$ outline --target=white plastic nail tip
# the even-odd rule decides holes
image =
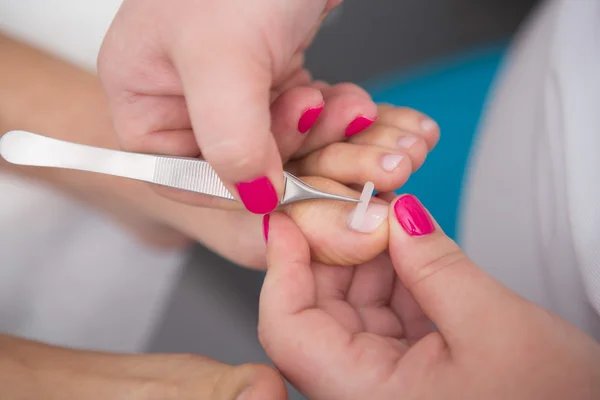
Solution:
[[[350,224],[351,228],[356,230],[360,227],[363,222],[368,206],[374,190],[374,184],[371,182],[367,182],[364,186],[363,190],[360,197],[360,202],[357,206],[355,210]]]

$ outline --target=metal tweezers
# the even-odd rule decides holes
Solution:
[[[20,165],[62,168],[93,172],[127,178],[231,200],[236,200],[207,162],[201,159],[132,153],[88,146],[64,141],[24,131],[9,131],[0,138],[0,155],[9,163]],[[300,201],[314,199],[327,199],[358,203],[359,199],[328,193],[312,187],[288,172],[284,172],[285,190],[279,204],[284,205]]]

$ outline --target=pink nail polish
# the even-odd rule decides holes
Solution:
[[[405,231],[411,236],[422,236],[430,234],[436,229],[430,217],[419,201],[413,195],[406,195],[397,200],[394,206],[394,210],[398,221]]]
[[[298,123],[298,131],[303,134],[309,131],[318,119],[324,108],[324,103],[319,106],[305,110],[300,119]]]
[[[263,217],[263,233],[264,239],[266,243],[268,242],[269,230],[270,214],[265,214]]]
[[[255,214],[266,214],[271,212],[278,206],[278,197],[274,187],[268,178],[264,176],[248,182],[241,182],[235,185],[240,197],[247,210]]]
[[[377,118],[373,119],[370,119],[364,116],[359,116],[350,123],[346,129],[345,134],[346,138],[347,137],[353,136],[365,130],[375,122]]]

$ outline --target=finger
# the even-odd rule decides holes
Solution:
[[[313,261],[319,262],[330,265],[342,265],[346,266],[358,264],[371,260],[387,248],[388,230],[386,226],[388,211],[387,203],[373,198],[368,207],[362,224],[356,231],[350,227],[349,223],[356,207],[354,203],[325,200],[305,201],[293,204],[283,209],[300,228],[310,245]],[[301,180],[314,187],[328,192],[358,198],[360,194],[334,181],[318,177],[308,177]]]
[[[401,107],[397,107],[389,105],[381,105],[379,108],[380,115],[378,121],[383,124],[393,126],[406,132],[421,136],[427,143],[429,150],[433,149],[439,140],[440,134],[439,125],[433,119],[418,111],[410,108]]]
[[[322,90],[325,102],[325,107],[318,121],[312,128],[309,136],[298,153],[299,157],[332,143],[340,141],[357,134],[369,127],[377,118],[377,107],[369,95],[364,90],[353,84],[339,84],[334,86],[327,87]]]
[[[303,159],[289,163],[285,168],[296,175],[305,176],[322,176],[347,185],[354,184],[362,185],[370,181],[374,183],[376,191],[393,191],[402,186],[408,179],[413,170],[410,157],[404,152],[398,150],[392,151],[377,146],[357,145],[344,142],[331,144],[323,149],[315,151]]]
[[[347,362],[347,347],[351,340],[351,334],[347,331],[323,310],[316,308],[317,298],[315,276],[311,268],[309,246],[299,228],[287,217],[279,213],[273,213],[270,218],[266,218],[268,237],[267,255],[268,267],[260,298],[259,311],[259,339],[267,354],[283,374],[295,385],[309,391],[315,387],[314,371],[330,371],[342,361]]]
[[[376,146],[394,151],[405,153],[410,158],[413,172],[422,166],[429,152],[428,144],[422,136],[415,134],[408,133],[394,126],[382,124],[378,121],[362,133],[349,139],[347,142],[358,145],[365,145]]]
[[[321,306],[324,304],[329,302],[346,301],[346,296],[352,283],[355,269],[354,267],[341,268],[338,266],[332,266],[318,263],[314,263],[313,268],[317,285],[317,303]]]
[[[120,146],[123,150],[142,153],[192,157],[196,157],[201,153],[193,135],[184,97],[180,96],[152,96],[140,94],[135,94],[127,97],[123,96],[118,97],[111,106],[113,114],[113,118],[118,136]]]
[[[300,86],[311,86],[312,76],[309,71],[304,68],[304,53],[297,53],[292,59],[288,67],[289,71],[284,74],[280,82],[275,83],[271,89],[271,98],[274,99],[289,89]]]
[[[408,290],[404,286],[399,278],[395,278],[395,285],[390,303],[390,307],[401,322],[403,329],[403,337],[407,340],[409,344],[413,344],[427,335],[435,331],[433,324],[416,302]]]
[[[267,261],[268,269],[274,270],[266,278],[263,288],[264,296],[260,300],[269,305],[269,311],[274,314],[281,315],[292,315],[317,306],[317,296],[314,273],[311,269],[311,260],[309,246],[300,229],[288,217],[278,213],[274,213],[263,218],[263,228],[265,240],[267,244]],[[285,292],[280,291],[283,286],[287,286]]]
[[[315,81],[314,84],[321,89],[325,97],[329,99],[339,96],[348,95],[354,95],[365,98],[371,100],[372,98],[370,94],[364,89],[357,85],[353,83],[347,82],[339,83],[331,85],[325,83],[321,81]]]
[[[328,200],[299,202],[280,209],[299,226],[309,243],[313,260],[324,264],[350,266],[370,260],[385,250],[388,244],[388,202],[373,199],[362,225],[356,231],[348,225],[355,208],[355,204]],[[237,264],[256,269],[266,269],[266,249],[261,221],[262,217],[244,212],[234,212],[222,210],[209,210],[202,208],[186,206],[182,204],[169,204],[166,208],[168,221],[175,221],[177,226],[188,228],[184,233],[200,241],[216,252]],[[360,194],[336,182],[322,178],[310,177],[302,179],[314,187],[334,193],[358,198]],[[219,229],[211,230],[199,229],[197,224],[189,221],[202,221],[203,225],[219,225]],[[235,243],[236,252],[231,253],[232,243]]]
[[[317,307],[328,314],[340,324],[345,331],[355,334],[364,331],[364,324],[358,312],[346,300],[346,296],[350,288],[353,278],[355,267],[347,267],[326,265],[326,264],[313,263],[313,268],[317,289]]]
[[[228,41],[219,40],[218,48],[204,48],[200,51],[189,51],[200,47],[195,43],[180,43],[174,54],[173,60],[181,78],[195,136],[204,157],[212,166],[231,192],[242,201],[249,211],[258,214],[265,214],[275,209],[283,189],[282,161],[274,138],[270,129],[270,75],[245,52],[239,50],[248,47],[242,38],[235,37]]]
[[[271,13],[261,13],[258,7],[242,2],[236,15],[244,16],[237,24],[230,24],[232,28],[215,36],[211,30],[220,21],[231,20],[229,7],[211,8],[210,20],[199,21],[198,16],[206,18],[201,5],[197,5],[199,13],[178,14],[180,26],[191,28],[176,30],[168,43],[168,53],[181,79],[195,136],[204,156],[227,186],[244,204],[249,211],[258,214],[268,213],[276,208],[283,189],[283,166],[276,142],[270,130],[270,115],[271,87],[274,80],[283,73],[288,60],[318,20],[327,4],[323,1],[316,1],[309,4],[298,2],[283,5],[278,2],[269,2]],[[251,35],[247,32],[264,32],[266,25],[271,27],[269,35],[278,40],[265,42],[262,36]],[[279,23],[272,25],[269,19],[275,16]]]
[[[455,243],[445,235],[418,200],[414,196],[406,195],[397,199],[391,206],[389,251],[396,271],[402,282],[425,313],[439,329],[450,346],[482,344],[481,332],[501,331],[503,316],[515,309],[519,297],[500,284],[469,260]]]
[[[272,124],[272,130],[279,148],[280,154],[285,163],[300,147],[310,129],[315,123],[319,117],[324,107],[323,98],[320,91],[309,87],[297,87],[288,90],[280,95],[271,106]]]
[[[377,335],[399,339],[403,337],[403,329],[400,320],[390,307],[396,275],[388,255],[382,254],[371,261],[355,267],[354,275],[346,299],[349,304],[353,306],[363,322],[364,330]]]

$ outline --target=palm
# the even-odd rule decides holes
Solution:
[[[313,262],[317,296],[317,310],[331,318],[331,323],[338,324],[351,339],[378,336],[386,341],[396,350],[404,350],[409,342],[422,336],[423,315],[408,292],[397,277],[388,255],[383,254],[369,262],[351,267],[330,266]]]
[[[406,353],[412,343],[432,332],[432,325],[414,301],[397,276],[388,255],[382,254],[371,261],[352,267],[332,266],[311,262],[310,277],[306,268],[300,277],[301,271],[288,270],[288,276],[280,282],[271,284],[288,285],[279,288],[290,296],[311,297],[310,306],[299,307],[284,318],[279,314],[277,329],[291,333],[280,336],[297,338],[295,345],[287,344],[287,349],[293,349],[282,354],[274,349],[272,353],[282,355],[273,360],[287,378],[299,387],[309,388],[309,398],[367,398],[375,396],[369,392],[373,387],[383,391],[390,385],[384,385],[398,367],[398,362]],[[360,384],[343,380],[349,376],[360,376]],[[279,345],[266,342],[265,346],[269,354],[270,347]],[[342,394],[338,391],[343,387],[347,392]],[[268,320],[263,329],[269,329]],[[340,381],[345,382],[342,386],[335,383]]]

